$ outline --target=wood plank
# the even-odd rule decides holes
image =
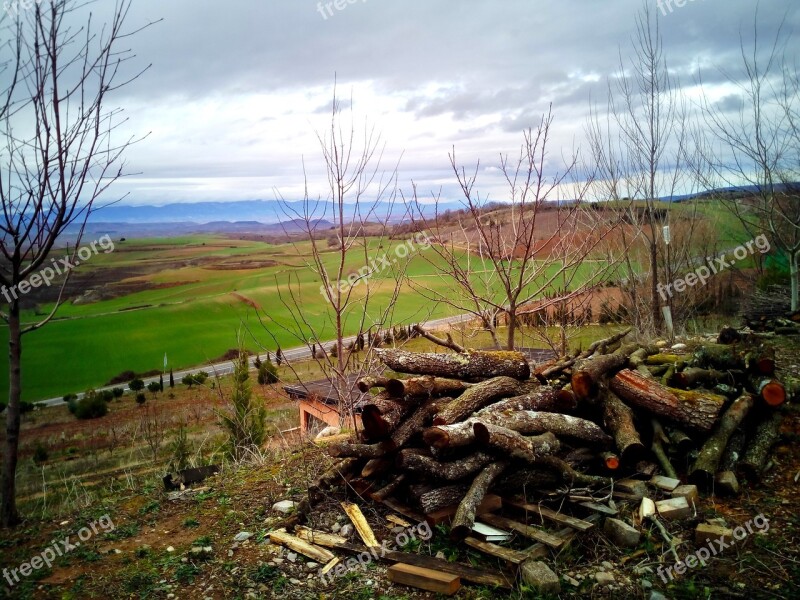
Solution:
[[[668,492],[672,492],[681,484],[680,480],[659,475],[654,475],[650,481],[651,484],[658,488]]]
[[[616,516],[618,513],[618,511],[606,505],[590,501],[581,501],[577,504],[597,513],[609,516]]]
[[[571,527],[579,531],[585,532],[594,529],[595,525],[587,521],[557,512],[547,507],[535,504],[527,503],[518,499],[512,499],[504,498],[503,501],[505,505],[511,506],[534,514],[538,514],[541,518],[563,525]]]
[[[334,559],[335,555],[330,551],[315,545],[309,543],[297,537],[287,533],[283,530],[277,530],[269,534],[271,542],[282,545],[311,559],[316,562],[327,563]]]
[[[324,575],[331,571],[340,561],[339,557],[336,557],[330,561],[321,569],[320,574]]]
[[[383,505],[397,513],[414,521],[420,523],[426,520],[425,515],[411,507],[393,498],[385,498],[382,502]]]
[[[445,572],[457,575],[463,580],[482,585],[496,586],[506,589],[514,589],[514,577],[496,569],[486,569],[455,562],[453,563],[433,557],[399,551],[372,549],[371,553],[376,560],[404,563]],[[353,554],[361,554],[365,552],[371,552],[364,545],[348,543],[337,544],[336,549]]]
[[[340,502],[341,506],[348,516],[365,545],[369,548],[380,547],[380,545],[375,537],[374,533],[365,518],[362,512],[358,506],[352,503],[344,502]]]
[[[389,567],[387,571],[389,580],[396,583],[446,595],[453,595],[461,588],[460,576],[452,574],[407,564],[398,563]]]
[[[520,564],[529,558],[527,553],[515,550],[510,548],[506,548],[490,542],[486,542],[472,536],[465,538],[464,542],[469,546],[491,556],[499,558],[516,565]]]
[[[486,522],[493,526],[510,529],[514,531],[544,544],[554,549],[560,549],[564,544],[563,540],[541,529],[534,526],[529,526],[507,518],[491,514],[486,514],[481,517],[481,520]]]
[[[314,530],[304,526],[295,526],[295,535],[299,538],[310,543],[330,548],[336,548],[336,545],[348,541],[347,538],[333,534],[317,530]]]
[[[528,558],[533,560],[544,558],[549,555],[550,549],[544,544],[538,543],[533,545],[524,551]],[[577,536],[579,532],[569,526],[556,531],[555,535],[564,540],[564,545],[563,549],[567,548],[570,544]],[[591,514],[586,520],[596,526],[600,520],[599,514]]]
[[[425,518],[428,524],[432,527],[441,523],[449,523],[458,510],[459,504],[455,504],[427,514]],[[502,507],[502,498],[494,494],[487,494],[477,508],[476,515],[480,515],[497,511]]]

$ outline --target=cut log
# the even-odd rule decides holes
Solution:
[[[695,448],[695,442],[683,431],[676,428],[667,428],[666,430],[671,446],[676,449],[679,454],[686,454]]]
[[[424,520],[432,527],[444,523],[450,523],[458,510],[459,504],[446,507],[425,515]],[[476,509],[476,513],[478,517],[485,513],[490,513],[498,511],[502,506],[502,498],[495,494],[487,494]],[[478,535],[474,530],[472,535]]]
[[[310,543],[330,548],[335,548],[337,544],[348,542],[347,538],[338,535],[332,534],[322,531],[316,530],[303,526],[297,526],[294,530],[294,534],[299,538]]]
[[[786,400],[787,395],[784,386],[778,380],[767,378],[763,378],[759,376],[749,377],[748,383],[750,390],[765,402],[768,406],[777,407],[783,404]]]
[[[335,457],[351,457],[372,459],[384,456],[394,448],[390,443],[382,442],[375,444],[366,444],[338,443],[328,445],[326,449],[329,455]]]
[[[394,464],[393,460],[381,457],[369,460],[364,466],[361,471],[361,478],[369,478],[388,472]]]
[[[490,454],[478,452],[455,461],[443,462],[419,454],[413,451],[404,450],[398,453],[396,460],[397,467],[407,471],[423,474],[431,478],[442,479],[448,481],[457,481],[477,472],[497,459]]]
[[[605,426],[613,435],[615,444],[623,461],[631,463],[643,457],[645,449],[634,423],[633,411],[620,400],[618,396],[609,390],[603,389],[603,422]]]
[[[502,412],[494,412],[487,415],[493,424],[501,424],[506,428],[525,435],[544,433],[548,431],[558,436],[565,436],[602,447],[608,447],[613,442],[612,438],[593,422],[573,416],[548,412],[528,411]],[[486,417],[481,416],[478,421],[487,423]]]
[[[528,462],[535,462],[538,457],[556,452],[560,447],[560,443],[553,433],[548,432],[538,436],[526,437],[516,432],[503,427],[477,421],[473,426],[475,436],[479,443],[500,450],[507,456],[524,460]]]
[[[358,380],[357,385],[358,390],[363,393],[367,393],[373,388],[386,388],[390,379],[380,376],[365,376]]]
[[[727,409],[702,447],[694,464],[689,474],[689,481],[703,489],[710,489],[720,465],[723,453],[733,432],[740,427],[745,418],[754,405],[755,399],[751,394],[746,393],[741,396]]]
[[[783,418],[782,413],[776,411],[759,424],[747,446],[744,455],[737,465],[737,473],[743,476],[752,482],[760,482],[771,448],[780,437],[780,426]]]
[[[509,465],[509,461],[497,461],[486,466],[474,480],[466,494],[459,505],[451,526],[451,538],[455,540],[462,540],[468,536],[472,530],[479,505],[495,480]]]
[[[436,570],[400,563],[388,567],[387,573],[389,581],[400,584],[448,596],[455,594],[461,588],[460,577],[456,575]]]
[[[487,405],[498,399],[519,395],[522,391],[518,381],[510,377],[501,376],[484,381],[473,386],[445,406],[434,418],[434,425],[452,424],[461,420]]]
[[[452,485],[438,488],[437,488],[421,494],[418,500],[422,509],[425,514],[430,514],[440,509],[455,505],[460,503],[468,489],[468,485]]]
[[[775,352],[773,348],[763,347],[747,353],[744,359],[746,369],[755,373],[769,377],[774,376],[776,368],[775,356]]]
[[[459,395],[468,389],[472,384],[462,381],[454,379],[441,378],[430,376],[422,376],[405,379],[388,379],[385,387],[388,392],[397,397],[406,397],[433,398],[445,396],[450,396],[454,397]]]
[[[414,408],[414,404],[389,396],[388,392],[384,392],[361,404],[361,417],[364,434],[371,440],[380,440],[386,438],[397,428],[404,417]]]
[[[515,468],[505,473],[497,482],[494,488],[498,493],[505,494],[514,494],[520,491],[535,489],[548,489],[560,483],[561,479],[555,475],[550,470],[544,469],[527,468],[517,469]]]
[[[702,431],[711,431],[726,401],[724,397],[705,392],[687,391],[664,387],[652,380],[647,379],[637,372],[625,369],[619,372],[611,380],[611,389],[624,401],[680,424]]]
[[[728,444],[724,452],[719,466],[719,470],[724,471],[735,471],[738,462],[743,454],[746,442],[746,433],[743,426],[734,432],[729,439]]]
[[[724,372],[711,369],[704,369],[696,367],[690,367],[672,376],[669,381],[669,385],[682,389],[687,389],[699,387],[704,387],[710,389],[714,386],[721,383],[730,384],[736,383],[730,372]]]
[[[422,375],[426,375],[470,381],[482,380],[499,376],[506,376],[521,380],[529,379],[530,366],[522,353],[514,351],[488,351],[468,350],[462,353],[415,353],[397,349],[378,349],[374,351],[384,364],[395,372]]]
[[[559,390],[551,386],[544,385],[529,393],[517,396],[513,396],[487,406],[476,413],[477,417],[483,417],[486,413],[511,410],[531,410],[547,412],[570,413],[576,409],[578,404],[574,394],[567,390]]]
[[[614,354],[597,356],[578,362],[573,370],[571,381],[572,389],[579,399],[587,399],[592,398],[597,394],[598,386],[602,378],[623,368],[628,362],[627,354]]]
[[[466,446],[474,443],[475,439],[473,429],[473,425],[476,419],[470,419],[460,423],[430,427],[423,432],[423,439],[425,443],[436,448],[452,448]]]
[[[651,450],[657,459],[667,476],[677,480],[678,476],[670,460],[664,447],[664,444],[669,444],[669,440],[660,423],[655,419],[651,419],[653,433],[651,445]]]
[[[648,356],[644,363],[647,365],[667,365],[674,364],[683,360],[684,358],[683,356],[675,354],[667,354],[659,353]]]
[[[606,451],[601,454],[601,458],[604,466],[609,470],[617,470],[620,466],[620,458],[618,454],[610,451]]]
[[[437,411],[448,402],[447,398],[436,400],[431,400],[418,407],[408,418],[399,425],[391,435],[390,442],[394,449],[402,448],[413,436],[422,431],[423,427],[432,420]]]
[[[382,503],[393,494],[406,482],[407,478],[406,474],[400,474],[392,479],[387,485],[375,492],[370,494],[370,498],[375,502]]]

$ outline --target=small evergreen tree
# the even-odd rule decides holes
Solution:
[[[169,386],[170,388],[174,388],[175,386],[175,384],[173,372],[172,368],[170,368],[169,382]]]
[[[142,391],[145,387],[144,381],[140,378],[134,378],[129,382],[128,386],[130,390],[134,392],[138,392]]]
[[[242,349],[235,363],[233,378],[234,385],[231,400],[230,410],[218,413],[223,428],[227,430],[229,438],[226,447],[226,452],[235,460],[241,460],[249,449],[258,449],[263,443],[266,437],[266,409],[261,402],[253,399],[249,376],[249,362],[246,354]]]
[[[147,386],[148,391],[152,393],[154,398],[156,397],[158,392],[161,391],[161,385],[156,381],[151,381]]]
[[[162,392],[164,391],[164,383],[163,378],[163,374],[164,373],[160,374],[159,383],[159,391]]]
[[[266,361],[259,366],[257,380],[260,385],[266,385],[278,382],[277,369],[273,363],[269,360]]]
[[[280,347],[279,345],[276,351],[276,362],[277,366],[281,366],[281,365],[283,361],[283,355]]]

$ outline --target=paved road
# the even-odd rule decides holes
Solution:
[[[198,373],[204,371],[221,376],[231,374],[234,369],[234,361],[225,361],[184,370],[173,373],[175,379],[178,383],[185,375]],[[471,319],[473,315],[465,314],[428,321],[421,324],[426,328],[435,329],[444,325],[456,323]],[[304,346],[281,351],[286,361],[297,361],[311,358],[311,351],[308,347]],[[64,404],[63,397],[58,397],[35,402],[39,407],[50,407]],[[122,386],[126,392],[130,391],[126,384],[96,388],[98,391]],[[354,341],[357,336],[350,336],[343,339],[343,343],[347,345]],[[159,381],[159,377],[144,378],[145,385],[152,381]],[[254,370],[255,355],[250,360],[250,368]],[[331,344],[334,340],[322,343],[325,347]],[[263,360],[267,359],[266,353],[259,356]],[[82,398],[84,393],[79,393],[77,397]]]

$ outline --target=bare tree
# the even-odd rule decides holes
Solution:
[[[724,73],[738,88],[738,110],[728,111],[704,98],[703,111],[708,129],[722,148],[706,156],[714,180],[708,183],[709,187],[718,183],[743,190],[745,195],[723,196],[719,199],[738,219],[752,236],[766,235],[772,247],[785,255],[789,263],[792,311],[800,309],[799,297],[800,283],[800,190],[797,183],[800,178],[800,75],[797,69],[797,56],[788,55],[787,48],[791,34],[784,34],[782,23],[766,53],[760,48],[757,15],[754,21],[752,50],[748,51],[743,38],[740,44],[743,74]]]
[[[624,201],[625,220],[632,224],[632,228],[623,227],[620,232],[624,246],[634,248],[634,242],[641,242],[645,250],[644,264],[649,265],[649,275],[643,277],[634,253],[626,253],[627,276],[626,281],[632,303],[634,323],[639,329],[660,329],[663,323],[660,311],[659,272],[663,270],[664,280],[676,272],[678,255],[667,260],[660,249],[663,227],[670,224],[671,211],[658,208],[659,197],[672,197],[680,190],[686,190],[693,182],[686,167],[690,136],[686,104],[678,90],[677,83],[670,74],[664,54],[658,19],[649,4],[645,4],[636,18],[636,34],[632,41],[633,53],[628,65],[620,56],[619,71],[613,83],[609,83],[607,113],[601,116],[594,107],[587,128],[587,134],[597,170],[596,184],[597,196],[603,200]],[[647,289],[646,314],[639,310],[643,300],[637,282],[645,282]]]
[[[19,520],[15,500],[15,485],[20,425],[22,336],[45,325],[53,317],[62,299],[64,289],[89,215],[95,208],[95,201],[123,174],[122,152],[135,140],[112,141],[112,133],[120,124],[119,111],[106,109],[107,96],[139,76],[142,71],[126,74],[130,51],[117,49],[118,44],[136,32],[122,29],[130,6],[127,0],[117,2],[111,22],[98,30],[89,15],[79,29],[72,25],[84,16],[87,3],[70,0],[51,0],[34,4],[5,26],[7,41],[0,46],[0,66],[4,76],[0,96],[0,198],[2,202],[0,254],[0,280],[7,309],[1,313],[9,328],[9,400],[6,418],[6,446],[3,454],[1,527],[14,526]],[[38,322],[23,326],[21,316],[22,294],[62,274],[60,293],[52,311]],[[57,242],[68,231],[77,235],[72,255],[61,255],[58,263],[52,255]]]
[[[489,331],[497,348],[513,349],[517,343],[520,314],[533,308],[530,303],[537,302],[537,310],[580,295],[600,283],[614,261],[603,260],[593,261],[591,254],[600,247],[601,231],[597,223],[586,215],[583,199],[591,176],[576,184],[579,161],[577,152],[571,156],[561,170],[550,173],[548,150],[553,120],[552,112],[548,111],[541,119],[536,129],[526,131],[518,157],[500,156],[500,165],[508,190],[507,202],[489,203],[475,188],[479,166],[469,173],[456,161],[455,150],[450,155],[450,162],[463,195],[464,214],[454,223],[451,214],[439,213],[437,196],[435,215],[426,216],[431,206],[420,199],[415,188],[411,200],[415,221],[429,233],[433,251],[426,260],[446,278],[431,284],[422,281],[412,281],[411,286],[424,297],[447,305],[460,312],[472,315]],[[568,201],[563,198],[563,187],[569,187],[574,195]],[[506,324],[505,339],[501,340],[500,324]]]
[[[370,370],[370,349],[366,348],[362,360],[358,360],[357,341],[390,325],[408,257],[388,256],[392,250],[390,217],[396,203],[397,164],[387,172],[382,167],[385,146],[376,130],[365,123],[363,132],[357,131],[354,122],[343,117],[343,108],[334,89],[329,130],[317,133],[327,182],[322,193],[312,193],[315,181],[304,168],[305,192],[300,210],[284,200],[285,215],[302,229],[302,240],[293,242],[307,269],[320,284],[310,292],[322,296],[326,309],[323,324],[304,307],[303,286],[297,273],[290,274],[287,281],[275,281],[283,305],[290,315],[290,323],[263,323],[269,332],[270,325],[282,328],[312,351],[312,357],[321,367],[340,400],[340,422],[354,425],[352,399],[356,391],[355,379]]]

